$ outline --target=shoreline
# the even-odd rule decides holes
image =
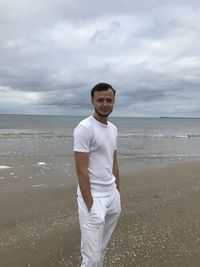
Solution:
[[[109,246],[105,261],[105,267],[137,266],[172,267],[200,266],[200,216],[198,212],[200,196],[200,166],[199,161],[178,162],[169,163],[164,166],[156,167],[133,171],[131,167],[123,168],[121,175],[121,187],[122,213],[117,227]],[[33,168],[25,167],[21,169],[14,167],[12,169],[0,170],[0,177],[4,177],[0,182],[0,204],[1,214],[0,223],[1,227],[0,258],[0,265],[8,267],[22,267],[26,266],[43,267],[70,266],[75,267],[80,265],[80,234],[76,203],[76,183],[63,183],[67,173],[62,169],[49,169],[44,166],[38,166]],[[38,179],[34,185],[48,184],[46,186],[32,187],[34,177]],[[53,181],[56,174],[58,178],[58,182]],[[40,171],[42,176],[35,176]],[[70,179],[76,179],[73,175]],[[19,177],[14,179],[14,175]]]

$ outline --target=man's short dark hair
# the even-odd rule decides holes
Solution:
[[[97,91],[105,91],[111,89],[113,92],[115,96],[116,92],[115,90],[110,84],[106,83],[99,83],[97,84],[92,88],[91,92],[91,96],[92,100],[94,97],[94,93]]]

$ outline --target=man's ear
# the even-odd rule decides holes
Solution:
[[[94,104],[93,98],[91,98],[91,103]]]

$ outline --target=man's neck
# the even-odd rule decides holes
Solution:
[[[108,124],[108,116],[102,116],[98,114],[95,112],[93,115],[94,118],[98,121],[104,124]]]

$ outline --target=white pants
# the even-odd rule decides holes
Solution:
[[[105,250],[113,232],[119,217],[121,211],[120,194],[116,188],[112,195],[104,197],[93,197],[93,206],[89,212],[88,209],[82,197],[78,196],[78,206],[79,218],[81,233],[81,246],[82,262],[81,267],[102,267],[105,254]]]

